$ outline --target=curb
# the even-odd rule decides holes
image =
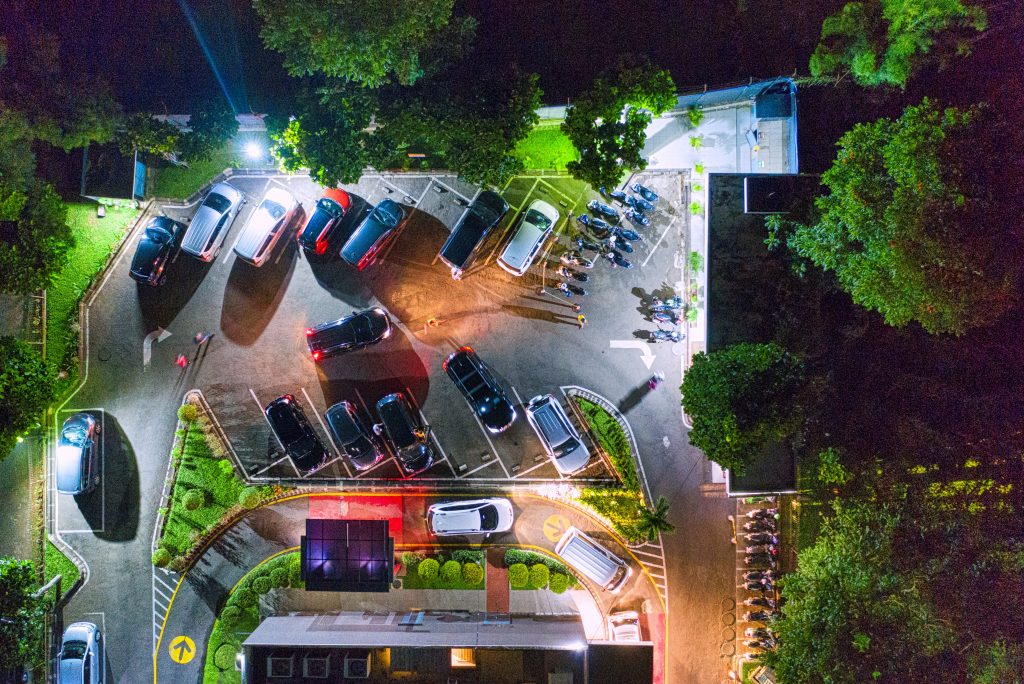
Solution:
[[[60,600],[54,604],[54,610],[58,610],[66,606],[78,591],[84,586],[88,579],[90,574],[89,567],[82,557],[61,538],[47,532],[47,539],[77,566],[80,574],[79,577],[73,585],[69,588],[67,592],[62,594]]]

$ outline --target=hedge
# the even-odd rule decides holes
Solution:
[[[573,398],[584,417],[593,436],[602,449],[606,452],[619,475],[625,488],[632,490],[639,490],[640,486],[635,463],[628,437],[621,426],[610,413],[598,404],[578,396]]]
[[[504,561],[506,566],[510,567],[514,564],[520,563],[530,566],[540,563],[545,564],[552,573],[560,573],[571,576],[571,573],[567,566],[560,562],[542,554],[537,553],[514,548],[506,549]]]
[[[429,582],[436,580],[438,576],[440,564],[434,558],[428,558],[420,562],[417,569],[417,573],[420,578]]]
[[[446,583],[453,584],[459,581],[462,575],[462,567],[460,563],[454,560],[448,560],[441,566],[440,575],[442,580]]]
[[[550,577],[550,571],[546,565],[539,563],[530,567],[529,574],[529,585],[536,589],[542,589],[547,587]]]
[[[484,570],[480,565],[471,562],[467,562],[462,565],[462,577],[465,583],[474,585],[480,583],[484,577]]]
[[[171,553],[164,547],[159,547],[152,553],[152,564],[156,567],[162,568],[167,566],[172,557]]]
[[[567,575],[560,573],[551,573],[549,583],[549,589],[556,594],[562,594],[569,588],[569,578]]]
[[[277,567],[272,570],[269,575],[272,585],[277,588],[283,588],[288,586],[289,582],[289,572],[287,567]]]
[[[255,578],[252,582],[252,590],[259,595],[263,595],[269,592],[273,587],[270,577],[263,575]]]
[[[508,572],[510,584],[513,588],[524,588],[528,586],[530,572],[527,566],[522,563],[516,563],[508,566]]]

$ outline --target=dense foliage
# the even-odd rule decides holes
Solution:
[[[675,85],[668,71],[657,67],[645,59],[622,57],[615,69],[600,75],[588,89],[578,95],[567,110],[563,130],[579,152],[580,160],[568,162],[567,168],[572,175],[594,187],[615,187],[626,172],[646,168],[646,161],[641,155],[646,139],[645,130],[654,118],[674,106],[676,94]]]
[[[905,87],[912,74],[924,64],[931,62],[945,63],[951,56],[968,54],[972,35],[985,29],[987,24],[986,12],[979,6],[959,0],[865,0],[860,2],[849,2],[837,13],[825,19],[822,25],[821,40],[810,59],[810,71],[815,76],[843,76],[850,73],[858,84],[866,86],[889,85]]]
[[[34,180],[25,192],[0,187],[0,270],[0,291],[27,293],[46,288],[65,265],[74,240],[67,218],[67,208],[51,186]]]
[[[43,625],[43,607],[41,601],[32,596],[38,588],[34,567],[30,561],[4,557],[0,559],[0,614],[3,618],[0,622],[0,671],[10,671],[29,662],[34,662],[42,647]]]
[[[735,344],[710,354],[701,352],[695,355],[682,385],[683,407],[694,422],[689,441],[722,467],[739,472],[743,471],[748,461],[767,446],[790,436],[802,422],[799,403],[796,399],[804,384],[804,369],[801,361],[777,343],[757,344]]]
[[[985,108],[942,109],[926,98],[920,105],[909,106],[896,121],[885,118],[855,126],[840,139],[837,159],[821,179],[830,192],[815,201],[819,217],[810,225],[799,225],[788,241],[791,248],[826,270],[834,271],[841,287],[860,305],[881,312],[887,323],[898,327],[917,320],[929,333],[960,333],[995,320],[1013,304],[1022,267],[1021,239],[1024,235],[1018,209],[1013,203],[1015,174],[1022,166],[999,151],[1021,137]]]
[[[13,447],[18,436],[40,420],[54,393],[54,380],[43,360],[36,350],[23,341],[8,337],[0,337],[0,458],[6,457]]]

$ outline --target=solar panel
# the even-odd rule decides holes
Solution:
[[[308,591],[321,591],[385,592],[389,590],[393,577],[393,541],[389,536],[388,520],[334,520],[306,519],[306,533],[301,540],[302,577]]]

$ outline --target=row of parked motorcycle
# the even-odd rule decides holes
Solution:
[[[741,516],[737,522],[737,543],[744,545],[744,562],[747,569],[743,574],[743,584],[739,587],[750,594],[742,603],[749,608],[742,616],[745,622],[762,623],[764,627],[748,627],[744,633],[744,644],[755,652],[772,649],[778,645],[769,623],[777,614],[778,607],[775,588],[778,546],[778,509],[773,507],[763,507],[752,510]],[[774,503],[774,497],[766,497],[765,503]]]

